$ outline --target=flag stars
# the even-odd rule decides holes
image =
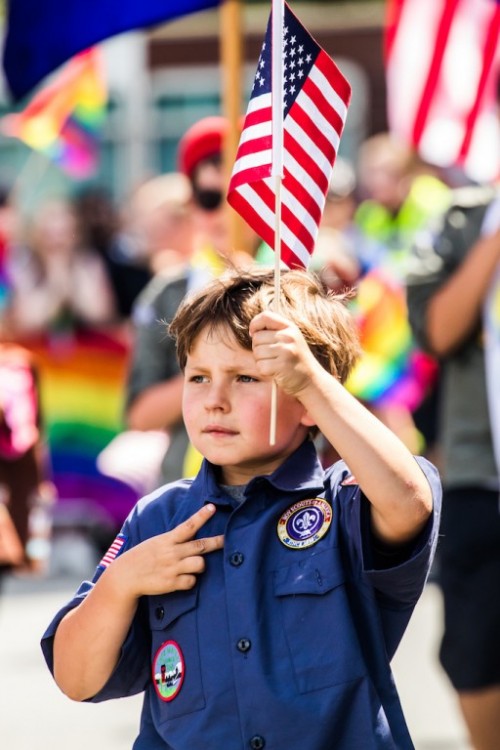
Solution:
[[[314,62],[317,52],[314,40],[310,40],[303,32],[294,21],[283,25],[283,44],[281,52],[283,79],[283,87],[286,91],[286,103],[285,116],[292,105],[309,73],[310,69]],[[271,77],[271,54],[270,29],[268,28],[267,42],[264,42],[258,62],[256,75],[253,83],[252,96],[260,96],[271,91],[272,86]],[[287,15],[288,11],[285,11],[285,17],[288,21]]]

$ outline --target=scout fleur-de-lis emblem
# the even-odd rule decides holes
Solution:
[[[298,517],[295,523],[295,527],[299,530],[299,534],[303,537],[308,535],[309,531],[317,521],[318,515],[317,513],[312,513],[307,511]]]
[[[278,537],[284,545],[292,549],[302,549],[317,543],[327,532],[331,524],[333,512],[329,503],[321,498],[312,498],[299,501],[291,506],[280,516],[277,526]]]

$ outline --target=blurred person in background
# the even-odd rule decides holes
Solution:
[[[359,287],[357,316],[362,327],[362,344],[367,356],[359,363],[348,385],[360,397],[371,400],[376,414],[393,429],[414,453],[423,453],[439,464],[439,447],[437,443],[435,416],[439,399],[439,375],[436,361],[416,346],[408,323],[405,296],[405,276],[414,238],[447,208],[450,198],[450,188],[436,175],[436,170],[425,164],[411,148],[384,131],[369,138],[359,148],[357,166],[357,188],[359,203],[354,216],[355,224],[365,241],[358,244],[357,257],[361,266],[363,280]]]
[[[440,360],[442,373],[440,427],[442,449],[443,507],[438,574],[444,601],[444,631],[440,651],[441,662],[458,696],[474,750],[497,750],[500,740],[500,514],[499,501],[500,479],[500,204],[500,189],[475,186],[457,191],[450,208],[434,233],[421,236],[416,244],[407,281],[410,320],[418,342]]]
[[[43,437],[39,399],[38,374],[35,360],[29,351],[13,342],[10,321],[10,309],[12,290],[9,269],[9,258],[15,239],[17,213],[8,191],[6,187],[0,193],[0,583],[7,572],[18,570],[44,572],[49,562],[52,508],[55,498],[55,489],[51,482]]]
[[[311,261],[313,269],[318,271],[327,285],[334,291],[353,287],[367,269],[363,258],[376,256],[377,248],[370,247],[376,242],[365,235],[355,221],[356,211],[359,205],[355,167],[345,159],[338,157],[335,162],[328,190],[327,192],[316,245]]]
[[[181,417],[182,378],[177,365],[173,343],[167,335],[165,323],[171,320],[186,293],[190,269],[189,262],[194,246],[194,229],[191,214],[191,186],[186,176],[180,173],[172,173],[155,178],[143,187],[144,195],[149,194],[148,206],[152,204],[151,193],[156,190],[155,208],[149,213],[150,225],[144,227],[148,238],[155,241],[156,251],[153,257],[161,258],[161,266],[135,302],[132,317],[133,328],[131,358],[126,390],[126,421],[130,430],[168,430],[169,446],[163,461],[162,472],[166,482],[181,470],[188,443]],[[162,238],[159,232],[160,228],[167,230]]]
[[[433,217],[441,214],[449,204],[451,190],[437,176],[434,169],[423,162],[413,150],[388,133],[379,133],[365,140],[359,149],[357,165],[359,205],[355,214],[355,222],[364,236],[373,241],[361,247],[358,254],[365,270],[375,267],[383,267],[403,281],[414,237]]]
[[[76,215],[81,243],[83,247],[98,252],[104,262],[114,295],[117,312],[120,320],[126,320],[130,317],[134,301],[152,276],[148,260],[136,245],[133,238],[125,231],[126,225],[110,194],[105,188],[98,186],[87,187],[76,194],[73,200],[73,205]]]
[[[161,268],[137,301],[133,311],[134,339],[127,387],[126,416],[128,427],[134,430],[167,430],[170,444],[163,460],[161,480],[165,482],[196,473],[200,459],[189,443],[181,415],[182,378],[177,361],[173,339],[167,334],[167,327],[185,295],[221,273],[230,264],[250,264],[253,259],[247,253],[235,252],[229,246],[229,231],[222,160],[223,141],[229,127],[226,118],[214,116],[201,119],[187,130],[179,144],[178,157],[180,173],[171,177],[183,185],[155,212],[153,226],[162,228],[162,250],[153,254]]]
[[[53,507],[55,500],[55,489],[51,481],[43,437],[40,409],[37,371],[34,359],[26,349],[11,342],[0,340],[0,581],[6,572],[17,570],[42,573],[47,571],[50,557]],[[4,523],[13,523],[13,529],[6,540]]]
[[[12,280],[13,284],[12,319],[16,335],[21,338],[44,333],[55,335],[68,333],[76,328],[90,326],[106,326],[116,321],[117,315],[114,297],[103,260],[97,249],[82,247],[76,216],[70,202],[63,200],[52,200],[41,205],[26,229],[24,239],[12,261]]]

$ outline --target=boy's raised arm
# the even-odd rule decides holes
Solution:
[[[366,497],[372,504],[373,531],[384,543],[397,545],[407,542],[422,530],[432,511],[432,493],[426,477],[405,445],[330,374],[317,361],[297,326],[278,314],[266,311],[256,316],[250,326],[254,353],[262,375],[274,379],[279,387],[300,401],[313,421],[346,462]]]
[[[105,571],[82,603],[66,615],[57,628],[54,643],[54,677],[61,690],[74,700],[84,700],[93,696],[104,686],[116,667],[122,647],[137,609],[139,598],[144,595],[162,594],[192,588],[205,567],[204,554],[223,548],[223,536],[193,538],[215,511],[215,506],[207,504],[191,517],[171,531],[150,538],[118,556]]]

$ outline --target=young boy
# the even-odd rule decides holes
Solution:
[[[183,414],[191,442],[206,457],[197,478],[171,483],[139,502],[91,581],[83,584],[73,600],[60,611],[44,636],[42,650],[60,688],[73,699],[98,701],[146,691],[140,729],[133,750],[371,750],[412,748],[389,666],[425,581],[436,543],[441,488],[435,469],[423,460],[414,458],[398,439],[344,389],[343,384],[358,352],[356,335],[342,299],[328,296],[315,278],[302,271],[282,272],[280,313],[273,312],[273,273],[255,270],[219,278],[182,304],[171,325],[184,378]],[[311,436],[319,428],[346,461],[322,470]],[[278,384],[276,439],[272,446],[269,440],[272,379]]]

